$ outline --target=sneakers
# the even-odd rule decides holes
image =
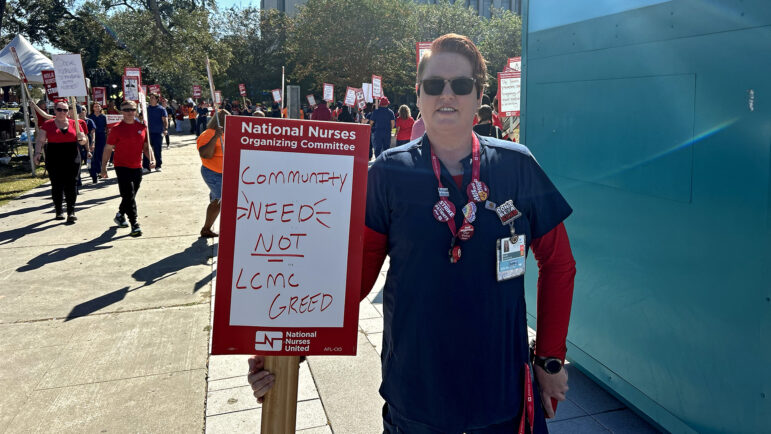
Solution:
[[[66,221],[66,223],[70,224],[74,224],[77,220],[77,216],[73,213],[68,213]]]
[[[55,220],[64,220],[65,218],[63,212],[59,211],[55,213]]]
[[[118,227],[121,228],[126,228],[129,226],[126,220],[125,216],[120,213],[117,213],[113,220]]]
[[[142,171],[143,174],[147,174],[151,172],[150,171],[148,168],[143,168]]]
[[[131,226],[131,231],[129,235],[133,237],[138,237],[142,235],[142,231],[140,225],[137,223],[133,223]]]
[[[156,167],[155,170],[155,172],[162,172],[162,169],[160,167]]]

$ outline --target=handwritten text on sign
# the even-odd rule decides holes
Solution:
[[[521,73],[517,72],[498,72],[499,103],[499,113],[503,116],[520,116]]]
[[[53,61],[58,93],[60,97],[73,96],[84,96],[88,94],[86,89],[84,72],[80,54],[59,54],[53,56]]]
[[[225,135],[232,158],[226,160],[223,175],[223,205],[219,256],[218,297],[215,307],[213,354],[262,351],[278,354],[355,354],[359,291],[369,126],[351,124],[229,116],[226,120]]]
[[[233,295],[231,301],[231,325],[314,327],[341,327],[343,323],[345,292],[346,256],[337,252],[347,251],[353,157],[308,154],[298,155],[288,161],[282,152],[256,152],[243,150],[241,156],[240,194],[236,230],[234,257]]]

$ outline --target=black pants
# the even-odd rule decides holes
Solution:
[[[122,199],[119,208],[120,213],[127,216],[129,221],[134,225],[137,220],[137,210],[135,198],[140,186],[142,178],[142,168],[130,168],[115,166],[115,172],[117,176],[120,194]]]
[[[74,208],[77,195],[77,189],[76,185],[80,172],[81,159],[77,143],[51,143],[46,146],[46,166],[51,184],[51,191],[52,197],[55,207],[56,213],[62,213],[63,209],[62,205],[64,199],[66,202],[66,210],[68,214],[74,213]]]

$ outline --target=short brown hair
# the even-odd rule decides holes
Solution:
[[[137,103],[131,100],[125,100],[120,104],[120,108],[122,109],[125,107],[127,107],[135,109],[137,108]]]
[[[492,120],[492,117],[493,111],[490,105],[482,105],[478,110],[477,114],[479,119],[479,122],[490,121]]]
[[[433,54],[445,52],[452,53],[456,53],[468,59],[472,67],[472,78],[475,80],[477,88],[477,98],[483,92],[487,85],[487,73],[486,62],[481,53],[476,46],[468,37],[461,35],[452,33],[448,33],[436,39],[431,43],[430,50],[423,55],[418,66],[417,79],[417,90],[419,95],[420,84],[427,62]]]

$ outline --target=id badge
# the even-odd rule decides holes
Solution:
[[[525,235],[516,235],[516,242],[512,242],[510,237],[498,239],[496,244],[497,256],[497,265],[496,269],[498,281],[504,281],[524,275],[526,263],[525,248]]]

